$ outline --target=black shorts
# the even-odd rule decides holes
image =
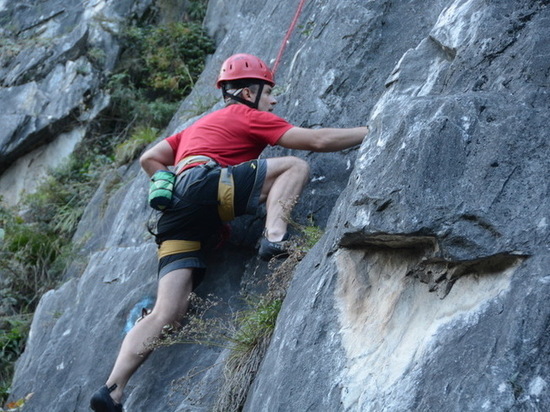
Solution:
[[[174,270],[185,268],[195,268],[194,287],[198,284],[206,267],[203,248],[205,241],[220,230],[223,223],[218,212],[218,188],[222,167],[215,165],[200,165],[187,170],[178,176],[174,190],[172,206],[163,212],[158,221],[157,226],[156,241],[161,249],[172,241],[185,241],[192,246],[159,258],[159,278]],[[267,162],[263,158],[228,167],[233,176],[234,184],[234,215],[255,214],[259,205],[259,199],[267,170]]]

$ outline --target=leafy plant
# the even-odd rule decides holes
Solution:
[[[207,10],[208,0],[190,0],[188,8],[187,13],[189,17],[192,21],[201,22],[204,20]]]
[[[147,84],[154,89],[176,98],[180,98],[189,92],[194,85],[194,81],[200,74],[204,68],[204,59],[205,55],[214,51],[213,44],[210,38],[206,36],[202,28],[195,24],[172,23],[168,25],[156,28],[148,33],[144,46],[146,70],[152,75],[147,78]]]
[[[62,241],[54,232],[43,225],[21,222],[3,209],[2,212],[5,231],[5,237],[0,249],[0,270],[4,285],[0,292],[4,306],[9,306],[7,312],[15,311],[25,313],[33,309],[41,295],[55,285],[55,275],[48,270],[49,265],[56,259],[62,248]]]
[[[13,371],[13,365],[23,351],[28,334],[31,318],[30,314],[21,316],[13,316],[0,318],[0,400],[3,404],[9,394],[9,390],[10,382]]]
[[[301,225],[289,219],[289,224],[297,228],[303,236],[295,236],[291,242],[290,253],[287,259],[280,262],[270,261],[271,272],[267,278],[268,288],[265,294],[256,299],[248,300],[249,308],[237,314],[235,321],[236,331],[229,340],[233,343],[231,354],[228,359],[225,366],[224,382],[214,408],[216,412],[241,410],[244,405],[247,393],[267,349],[280,310],[293,274],[297,265],[309,250],[322,237],[322,230],[312,224]]]
[[[12,365],[21,353],[26,337],[31,316],[41,296],[47,291],[56,287],[68,263],[74,260],[73,248],[70,241],[86,205],[93,194],[105,169],[105,165],[111,162],[105,154],[107,145],[101,139],[97,139],[93,150],[83,150],[90,142],[85,140],[63,165],[51,171],[49,175],[34,193],[24,197],[17,208],[10,208],[0,203],[0,315],[4,315],[0,320],[2,328],[0,332],[0,344],[2,372],[0,376],[1,396],[5,398],[13,369]],[[5,317],[13,313],[20,317]]]
[[[315,22],[313,21],[307,21],[306,23],[302,25],[298,25],[298,27],[301,31],[301,35],[308,37],[310,36],[312,32],[315,27]]]
[[[163,127],[174,113],[181,99],[189,93],[204,68],[206,55],[214,51],[213,41],[208,37],[200,25],[194,23],[175,22],[160,26],[133,26],[127,29],[124,36],[126,46],[116,73],[111,78],[109,84],[113,102],[112,110],[114,115],[127,123],[138,120],[142,126]]]
[[[156,140],[158,133],[158,129],[149,127],[142,126],[135,129],[134,131],[128,139],[118,145],[115,149],[115,164],[120,165],[125,164],[130,162],[137,158],[137,157],[146,146]]]
[[[96,47],[94,47],[89,49],[86,53],[91,62],[97,66],[101,67],[105,62],[106,60],[106,54],[104,50],[100,48]]]

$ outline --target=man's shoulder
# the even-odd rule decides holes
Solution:
[[[246,117],[247,115],[252,109],[244,105],[238,104],[232,104],[227,106],[210,113],[207,117],[211,118],[222,117],[227,117],[231,116],[238,117]]]
[[[210,114],[216,119],[220,119],[231,120],[231,122],[237,122],[241,121],[248,124],[287,124],[287,121],[279,116],[271,112],[257,110],[242,104],[232,104]]]

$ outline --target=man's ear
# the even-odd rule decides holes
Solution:
[[[253,102],[255,101],[255,95],[252,91],[252,90],[247,87],[244,87],[241,93],[242,98],[243,98],[248,101]]]

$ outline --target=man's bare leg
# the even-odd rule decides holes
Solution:
[[[267,213],[265,226],[267,239],[272,242],[276,242],[281,241],[287,230],[287,218],[293,204],[297,200],[309,178],[309,166],[307,162],[297,157],[288,156],[288,157],[273,158],[267,159],[267,172],[261,195],[260,200],[266,202]]]
[[[118,385],[111,395],[115,402],[120,403],[124,389],[132,375],[144,361],[151,351],[148,347],[152,340],[160,336],[164,326],[178,322],[187,311],[190,294],[192,290],[192,269],[187,268],[173,271],[162,277],[159,282],[156,302],[153,311],[134,326],[124,339],[118,356],[112,371],[106,383],[108,388],[114,384]]]

